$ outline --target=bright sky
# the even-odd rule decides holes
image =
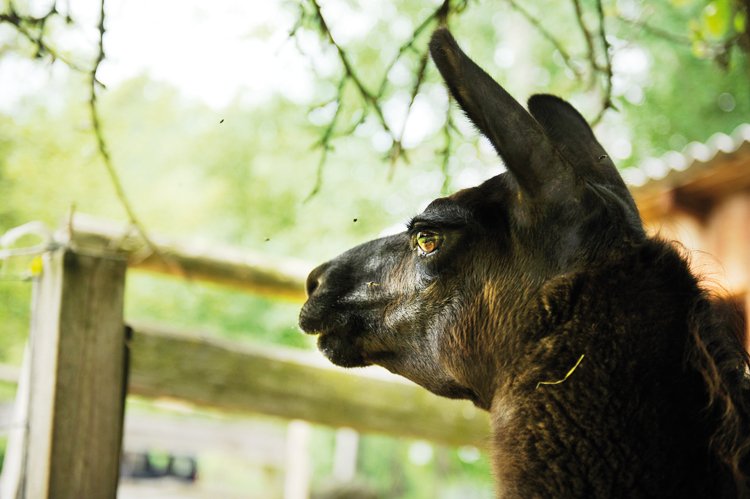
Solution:
[[[187,97],[200,100],[217,109],[232,103],[258,105],[277,93],[300,104],[311,104],[315,79],[329,77],[340,70],[334,53],[315,33],[303,32],[296,41],[287,37],[298,16],[296,3],[290,0],[214,0],[210,2],[203,0],[107,0],[106,59],[99,69],[98,78],[106,85],[113,87],[125,80],[147,72],[154,79],[171,83]],[[5,54],[0,60],[0,111],[11,112],[24,95],[42,96],[54,105],[62,94],[56,91],[68,70],[63,64],[45,65],[27,58]],[[376,18],[388,19],[392,36],[397,40],[414,28],[389,2],[361,2],[355,10],[346,1],[326,1],[322,7],[336,40],[344,45],[369,33]],[[95,53],[97,38],[98,0],[70,0],[72,14],[77,23],[77,29],[64,28],[64,36],[55,36],[56,46],[64,52],[78,54],[81,66],[88,67]],[[642,86],[649,73],[649,61],[644,51],[636,47],[618,49],[613,62],[617,75],[613,82],[615,93],[635,103],[643,98]],[[425,87],[412,108],[404,140],[407,147],[420,141],[442,123],[443,112],[437,104],[444,101],[444,90],[439,85],[434,88]],[[597,129],[604,138],[615,137],[610,144],[613,157],[623,159],[631,155],[630,135],[619,126],[605,124]],[[394,130],[400,131],[409,97],[402,91],[383,104],[384,114]],[[387,151],[390,137],[375,133],[372,138],[374,148]],[[47,10],[48,0],[31,0],[39,15]],[[0,42],[16,35],[8,26],[0,26]],[[500,45],[494,62],[502,67],[504,47]],[[390,75],[394,82],[399,78],[398,65]]]
[[[121,81],[147,70],[154,78],[172,83],[189,96],[199,98],[216,107],[224,106],[238,94],[252,102],[261,102],[273,92],[279,92],[295,101],[305,101],[311,97],[312,83],[309,64],[286,35],[294,24],[296,13],[291,9],[282,7],[279,1],[248,2],[241,0],[185,1],[112,0],[108,2],[110,24],[105,48],[110,56],[101,73],[103,81]]]
[[[167,0],[155,2],[147,0],[108,0],[105,45],[106,59],[99,68],[98,77],[106,86],[115,86],[125,80],[146,73],[156,80],[166,81],[180,90],[186,97],[198,99],[217,109],[232,103],[259,104],[278,93],[294,102],[310,104],[316,79],[330,77],[340,70],[336,55],[329,47],[325,47],[317,34],[302,30],[296,40],[287,37],[298,17],[296,4],[288,0],[247,1],[243,0],[215,0],[209,3],[201,0]],[[27,95],[44,96],[53,106],[58,95],[54,90],[68,71],[64,64],[45,65],[21,56],[4,56],[0,61],[0,109],[11,113],[21,98]],[[396,40],[409,34],[413,28],[390,3],[364,2],[355,10],[346,2],[325,2],[324,12],[336,39],[344,45],[367,34],[377,18],[392,18],[391,31]],[[78,26],[75,30],[64,28],[64,36],[54,36],[55,46],[62,52],[77,54],[80,66],[88,67],[95,54],[97,40],[98,0],[71,0],[72,14]],[[404,138],[407,147],[420,141],[442,124],[442,110],[434,104],[443,100],[444,90],[440,86],[426,90],[415,102]],[[397,94],[384,104],[384,113],[394,130],[401,130],[409,95]],[[391,139],[374,134],[373,145],[378,149],[387,150]],[[39,15],[47,10],[46,2],[32,2]],[[399,78],[398,65],[390,75],[394,80]]]
[[[294,24],[296,14],[292,4],[278,0],[251,2],[240,0],[186,1],[108,0],[105,48],[107,58],[100,68],[99,77],[106,85],[112,85],[146,72],[156,79],[172,83],[187,96],[198,98],[215,107],[222,107],[238,96],[250,102],[260,102],[276,91],[295,101],[307,101],[311,95],[313,76],[308,58],[302,55],[286,34]],[[39,92],[65,74],[65,68],[48,68],[20,57],[4,57],[0,62],[0,107],[6,109],[22,95]],[[97,1],[92,0],[71,0],[72,13],[82,29],[57,40],[62,47],[75,48],[77,53],[91,54],[96,42]],[[42,2],[34,2],[43,13]]]

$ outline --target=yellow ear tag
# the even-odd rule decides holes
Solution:
[[[41,256],[37,254],[32,260],[30,264],[30,271],[33,278],[42,274],[43,268],[43,260]]]

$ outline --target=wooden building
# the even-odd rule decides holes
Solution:
[[[649,231],[664,238],[678,241],[690,250],[692,268],[708,285],[718,288],[718,292],[731,295],[745,315],[748,331],[747,344],[750,349],[750,123],[737,128],[732,135],[716,134],[705,143],[691,143],[683,153],[671,152],[659,159],[650,159],[643,162],[637,171],[623,172],[629,183],[642,217]]]

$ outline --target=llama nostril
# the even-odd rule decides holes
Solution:
[[[307,279],[306,284],[306,293],[309,298],[318,287],[319,285],[319,279],[311,274],[310,274]]]
[[[306,283],[306,290],[308,298],[319,288],[323,281],[323,276],[325,271],[328,267],[328,264],[323,264],[311,271],[307,278]]]

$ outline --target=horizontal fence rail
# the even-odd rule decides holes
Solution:
[[[313,266],[297,260],[274,258],[249,251],[215,245],[202,245],[174,242],[162,237],[150,235],[151,247],[131,226],[99,220],[85,215],[76,215],[58,237],[81,252],[105,250],[125,253],[130,268],[171,275],[218,284],[267,296],[300,302],[305,300],[305,278]]]
[[[331,366],[314,353],[282,348],[265,348],[241,346],[236,343],[161,331],[152,327],[135,325],[130,347],[131,354],[130,393],[152,398],[165,397],[180,399],[204,406],[227,411],[252,412],[292,419],[304,419],[314,423],[338,427],[349,427],[360,431],[384,433],[428,440],[450,445],[471,445],[483,447],[489,433],[488,415],[468,402],[445,399],[432,394],[420,387],[388,373],[368,375],[365,370],[358,373]]]

